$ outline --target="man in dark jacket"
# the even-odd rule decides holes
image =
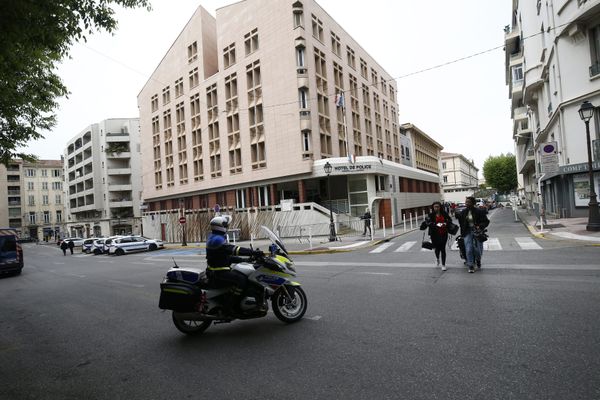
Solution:
[[[364,222],[363,236],[366,235],[367,229],[369,230],[369,235],[372,235],[371,226],[371,221],[372,217],[369,208],[366,208],[364,215],[360,218],[365,221]]]
[[[214,282],[220,282],[232,287],[232,296],[226,296],[226,307],[228,312],[238,312],[237,307],[243,297],[243,293],[248,283],[248,278],[242,273],[231,269],[232,264],[238,263],[246,260],[239,256],[263,256],[262,251],[245,248],[229,244],[226,237],[228,227],[230,220],[230,216],[219,216],[214,218],[210,222],[211,232],[208,238],[206,246],[207,272],[208,278]],[[258,304],[262,304],[262,299],[257,299]]]
[[[75,245],[74,244],[73,240],[69,240],[71,241],[68,241],[68,247],[70,251],[70,254],[73,255],[73,250]]]
[[[461,230],[461,235],[464,239],[466,254],[466,262],[470,273],[474,272],[475,263],[479,269],[481,266],[481,260],[483,249],[483,242],[480,237],[490,222],[485,212],[475,206],[476,202],[474,197],[467,197],[465,202],[466,208],[457,215]]]

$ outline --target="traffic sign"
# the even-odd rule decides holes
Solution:
[[[540,161],[544,173],[549,174],[553,174],[558,173],[559,168],[559,164],[557,142],[549,142],[541,144]]]
[[[184,217],[180,217],[179,219],[179,223],[181,224],[185,224],[186,222],[186,218]]]

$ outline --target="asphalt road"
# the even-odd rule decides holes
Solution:
[[[296,257],[300,279],[308,295],[309,307],[305,320],[286,327],[271,314],[264,319],[212,326],[202,337],[190,338],[177,332],[168,313],[158,310],[158,285],[174,256],[181,265],[204,265],[202,258],[191,251],[168,251],[122,256],[64,256],[55,246],[25,246],[26,267],[21,276],[0,278],[0,399],[8,399],[352,399],[599,399],[600,391],[600,248],[534,239],[539,248],[524,250],[516,239],[529,236],[523,225],[512,222],[510,213],[493,213],[489,237],[498,239],[499,247],[485,253],[483,270],[468,275],[455,251],[450,252],[447,273],[434,267],[432,252],[422,252],[416,245],[405,251],[395,251],[408,242],[422,239],[419,232],[396,237],[386,249],[373,254],[374,247],[349,253]]]

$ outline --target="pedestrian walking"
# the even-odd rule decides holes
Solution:
[[[372,235],[371,226],[371,221],[372,217],[369,208],[366,208],[364,215],[360,218],[365,221],[364,222],[363,236],[365,236],[368,228],[369,234],[370,237]]]
[[[431,239],[437,262],[437,266],[440,266],[440,255],[441,257],[441,267],[442,271],[446,271],[446,247],[448,240],[448,230],[452,224],[452,220],[450,216],[439,201],[437,201],[432,204],[432,211],[426,218],[421,225],[419,229],[423,230],[428,229],[428,233]]]
[[[63,255],[66,256],[66,251],[68,248],[68,244],[63,240],[60,245],[61,250],[63,251]]]
[[[70,240],[68,243],[68,247],[70,251],[70,254],[73,255],[74,244],[73,240]]]
[[[461,235],[464,240],[466,256],[466,262],[469,273],[473,273],[475,264],[480,269],[483,250],[483,242],[488,239],[485,233],[486,229],[490,222],[485,212],[475,206],[476,202],[474,197],[467,197],[465,202],[466,207],[462,212],[458,213],[457,218],[459,222],[461,231]]]

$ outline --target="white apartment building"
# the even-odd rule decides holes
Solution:
[[[519,193],[523,202],[538,212],[541,200],[547,214],[567,217],[586,216],[589,199],[589,188],[585,124],[580,118],[578,111],[583,101],[589,101],[596,106],[600,106],[600,0],[536,0],[525,1],[512,0],[512,22],[505,29],[506,77],[511,103],[511,113],[514,123],[513,129],[519,178]],[[557,173],[545,173],[541,166],[540,151],[547,144],[555,144],[558,150],[559,169]],[[595,116],[590,123],[592,139],[595,144],[594,171],[600,171],[600,114],[596,108]],[[595,172],[596,194],[600,185],[600,174]]]
[[[329,204],[328,200],[335,200],[335,214],[361,215],[368,206],[376,216],[381,209],[389,221],[406,210],[431,204],[438,176],[409,167],[401,154],[402,139],[398,123],[397,86],[389,74],[313,0],[243,0],[218,9],[215,18],[199,6],[138,95],[143,157],[144,200],[148,204],[147,223],[157,223],[161,214],[180,215],[218,205],[222,208],[237,209],[274,207],[283,202]],[[404,203],[399,197],[392,202],[391,190],[400,188],[402,177],[425,183],[406,186],[421,191]],[[328,193],[322,159],[330,159],[332,164],[347,163],[346,168],[338,168],[331,174],[332,192]],[[398,168],[375,170],[373,161],[382,166],[386,163],[398,164]],[[336,96],[344,93],[344,107],[336,107]],[[363,188],[360,195],[351,194],[355,188]],[[396,171],[396,175],[387,175],[384,171]],[[165,237],[164,226],[159,233]]]
[[[138,118],[122,119],[109,119],[90,125],[69,141],[64,151],[64,161],[67,235],[83,237],[102,236],[131,233],[138,234],[142,233],[141,214],[141,196],[142,190],[139,122]]]
[[[467,196],[472,196],[478,189],[478,170],[473,161],[467,159],[464,155],[456,153],[450,153],[442,152],[441,155],[443,199],[447,202],[464,202]]]
[[[39,160],[35,162],[28,162],[20,160],[14,160],[9,163],[8,167],[0,166],[0,226],[15,228],[23,238],[30,238],[36,240],[54,240],[63,229],[64,202],[63,197],[63,165],[61,160]]]

